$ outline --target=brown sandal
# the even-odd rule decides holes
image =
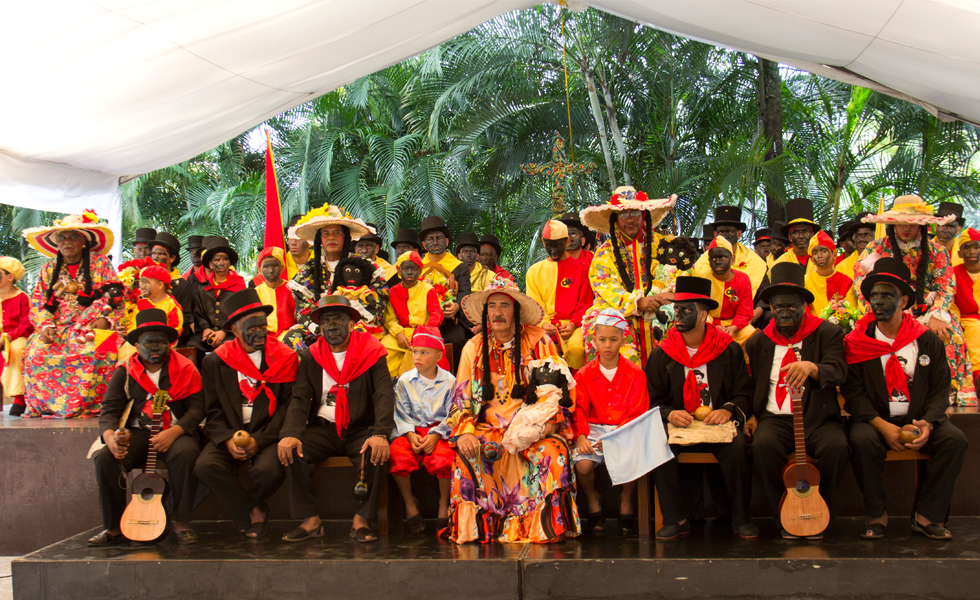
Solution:
[[[300,526],[282,536],[283,541],[291,543],[298,542],[314,538],[322,538],[325,534],[323,530],[323,523],[321,522],[316,529],[309,531]]]

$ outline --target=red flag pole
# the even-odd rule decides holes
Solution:
[[[277,247],[285,250],[285,246],[283,234],[283,226],[280,201],[272,149],[271,140],[268,129],[266,129],[267,144],[266,161],[266,221],[264,237],[264,248]]]

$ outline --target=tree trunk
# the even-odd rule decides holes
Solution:
[[[762,133],[770,143],[765,157],[767,161],[783,154],[783,135],[781,89],[781,80],[778,63],[758,58],[758,113]],[[785,194],[783,189],[771,189],[766,185],[765,194],[766,198],[767,212],[770,224],[776,221],[781,221],[785,219],[785,209],[779,198]]]
[[[623,170],[624,184],[628,186],[632,185],[630,177],[626,169],[626,159],[627,159],[623,137],[617,121],[615,110],[615,106],[606,77],[600,71],[599,83],[603,91],[605,109],[608,122],[613,140],[620,158]]]

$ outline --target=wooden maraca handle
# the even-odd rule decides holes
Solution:
[[[245,448],[249,446],[252,439],[249,433],[243,430],[239,430],[234,433],[232,440],[233,440],[234,445],[240,448]]]

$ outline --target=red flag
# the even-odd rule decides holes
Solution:
[[[283,234],[283,226],[280,201],[270,136],[266,129],[267,142],[266,163],[266,222],[264,238],[264,248],[277,247],[285,250],[285,246]]]

